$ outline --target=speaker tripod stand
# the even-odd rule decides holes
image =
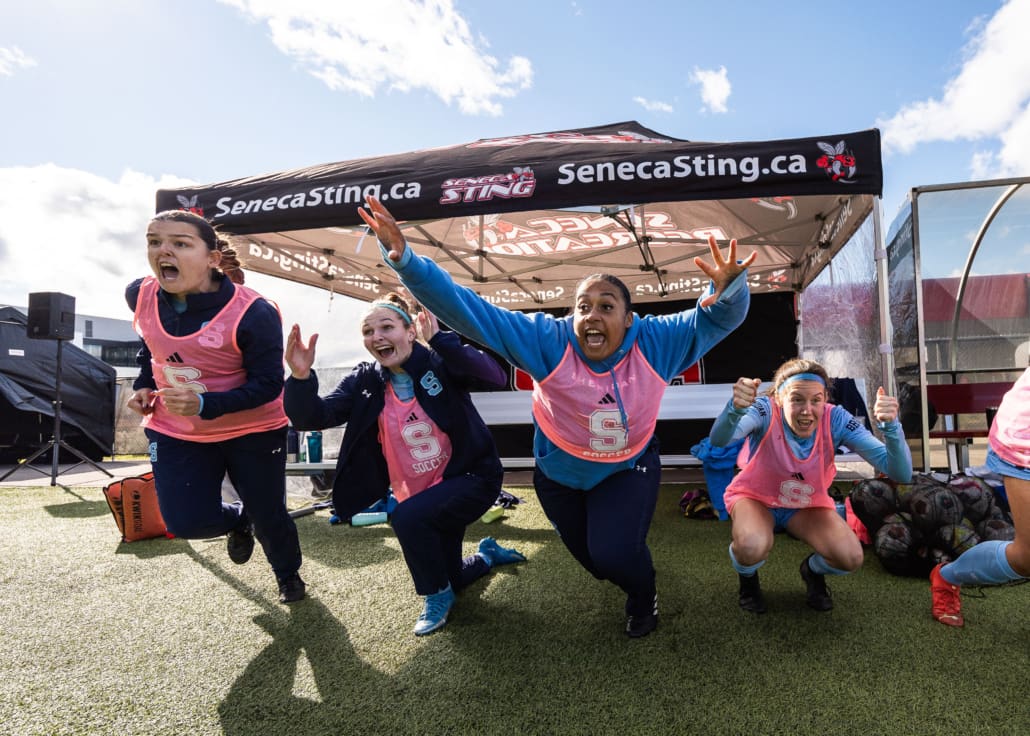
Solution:
[[[50,474],[51,479],[50,486],[56,486],[59,473],[59,457],[61,448],[75,455],[79,460],[72,469],[86,462],[113,479],[113,474],[98,465],[87,457],[80,451],[63,440],[61,434],[61,413],[62,407],[61,390],[63,340],[58,339],[56,357],[55,398],[53,402],[54,412],[53,432],[49,441],[33,453],[12,468],[0,478],[0,482],[24,466],[46,476],[46,472],[32,465],[33,461],[48,451],[52,451],[52,462]],[[60,487],[67,489],[64,485]]]

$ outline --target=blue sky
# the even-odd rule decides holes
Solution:
[[[147,272],[142,236],[157,187],[211,182],[326,162],[454,144],[479,138],[580,127],[632,119],[669,136],[699,141],[739,141],[815,136],[879,127],[884,135],[884,214],[888,225],[913,186],[1030,174],[1030,0],[946,0],[934,2],[636,2],[529,0],[523,2],[296,0],[38,0],[0,5],[0,304],[24,305],[31,291],[62,291],[76,296],[78,313],[128,318],[121,296],[126,282]],[[325,335],[319,347],[340,361],[362,356],[357,336],[337,326],[359,307],[281,282],[253,283],[283,304],[285,316]]]

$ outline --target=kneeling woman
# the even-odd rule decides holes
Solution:
[[[711,445],[724,446],[743,438],[750,439],[743,449],[749,457],[742,461],[742,470],[727,487],[724,499],[732,521],[731,563],[739,576],[739,606],[747,611],[764,614],[766,607],[757,572],[770,554],[775,531],[785,530],[816,550],[801,563],[800,574],[807,588],[807,604],[818,611],[829,611],[834,605],[823,576],[842,575],[859,569],[864,558],[860,541],[837,511],[828,491],[836,473],[835,450],[842,444],[897,482],[909,482],[912,470],[911,455],[898,419],[898,401],[879,388],[872,414],[885,439],[883,444],[844,408],[827,403],[829,380],[823,367],[812,361],[792,358],[777,369],[770,396],[757,397],[760,379],[741,378],[735,383],[733,397],[714,424],[710,434]]]
[[[478,553],[463,559],[461,550],[465,529],[491,507],[501,491],[503,471],[492,436],[471,401],[470,388],[499,388],[506,383],[505,373],[491,357],[461,342],[456,333],[439,330],[435,316],[423,310],[414,317],[406,301],[394,293],[372,302],[360,324],[365,347],[377,361],[361,363],[325,397],[320,397],[313,367],[317,334],[306,345],[296,324],[287,337],[285,357],[292,374],[286,381],[284,405],[292,424],[300,430],[320,430],[346,423],[333,491],[335,512],[344,519],[386,497],[390,487],[399,503],[390,519],[418,593],[426,599],[413,633],[423,636],[444,626],[457,592],[498,565],[526,559],[517,551],[499,546],[491,537],[481,540]],[[417,341],[419,333],[429,348]]]

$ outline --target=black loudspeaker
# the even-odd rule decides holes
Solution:
[[[74,339],[75,315],[75,297],[56,292],[29,293],[28,318],[26,327],[27,337],[34,339],[69,340]]]

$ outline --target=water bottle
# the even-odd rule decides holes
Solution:
[[[299,434],[291,425],[288,429],[286,444],[286,463],[294,463],[298,462],[299,450]]]
[[[322,433],[319,431],[312,431],[307,433],[307,461],[311,463],[322,463]]]
[[[384,511],[375,513],[365,512],[359,513],[352,516],[350,522],[352,526],[366,526],[375,524],[388,523],[388,514]]]

